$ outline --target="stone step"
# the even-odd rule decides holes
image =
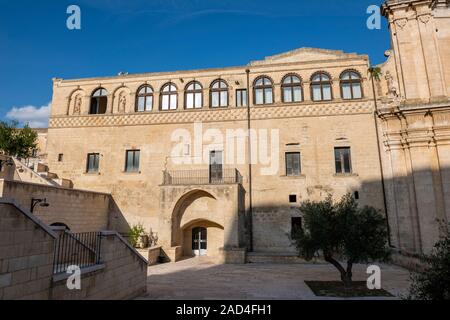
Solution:
[[[281,253],[275,252],[277,253],[267,252],[247,252],[247,263],[255,263],[278,264],[298,264],[322,263],[324,262],[318,259],[315,259],[311,261],[307,261],[304,259],[299,257],[294,253]]]

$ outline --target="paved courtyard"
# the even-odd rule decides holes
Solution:
[[[175,263],[169,263],[148,267],[148,293],[140,299],[191,299],[198,300],[202,299],[223,300],[237,299],[241,300],[250,299],[318,299],[306,285],[304,280],[339,280],[338,272],[331,265],[325,264],[256,264],[234,265],[217,264],[205,257],[188,259]],[[390,265],[380,265],[382,272],[382,287],[394,295],[405,294],[409,284],[409,272],[402,268]],[[354,270],[354,280],[367,280],[366,265],[355,265]]]

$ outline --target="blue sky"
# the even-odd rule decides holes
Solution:
[[[52,77],[73,78],[114,75],[121,71],[132,73],[244,65],[253,60],[301,47],[313,47],[369,54],[373,65],[384,61],[384,51],[391,46],[384,17],[381,30],[370,30],[366,27],[367,7],[372,4],[380,5],[382,0],[316,0],[312,1],[296,0],[91,0],[63,0],[17,1],[0,0],[0,120],[15,118],[35,126],[44,126],[52,93]],[[73,3],[81,8],[81,30],[70,30],[66,29],[67,7]]]

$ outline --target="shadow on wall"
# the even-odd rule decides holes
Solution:
[[[390,241],[394,249],[408,255],[415,255],[429,252],[444,231],[441,226],[447,226],[450,219],[450,170],[445,169],[438,173],[427,170],[417,171],[412,174],[390,178],[384,180],[386,195],[387,219],[389,223]],[[308,200],[322,200],[330,193],[335,201],[348,192],[355,196],[360,206],[369,205],[378,209],[385,215],[381,180],[365,181],[361,182],[359,177],[349,176],[336,177],[334,185],[320,186],[314,187],[317,192],[309,192],[313,189],[305,187],[302,182],[295,186],[291,185],[286,188],[286,205],[275,205],[271,203],[261,203],[253,207],[253,239],[255,251],[279,251],[286,250],[295,252],[295,248],[288,238],[295,220],[291,218],[302,217],[299,207],[301,202]],[[289,204],[289,194],[306,195],[299,196],[297,202]]]
[[[111,194],[110,199],[109,206],[109,210],[108,229],[110,230],[114,230],[120,233],[124,238],[128,239],[128,233],[131,227],[124,215],[120,209],[113,196]]]
[[[360,205],[369,205],[378,209],[385,214],[381,180],[361,181],[357,174],[344,176],[336,176],[330,185],[310,186],[306,185],[305,179],[294,180],[285,188],[286,204],[280,204],[254,200],[253,213],[250,218],[248,211],[240,210],[236,215],[236,219],[226,226],[236,231],[241,236],[237,247],[250,249],[250,243],[253,242],[253,251],[260,252],[272,252],[295,253],[295,247],[290,239],[291,229],[301,216],[299,206],[302,201],[324,199],[330,192],[336,200],[350,191],[357,198]],[[387,214],[390,232],[390,241],[394,249],[408,255],[416,255],[429,252],[437,241],[442,231],[438,220],[444,221],[444,226],[450,219],[450,169],[444,169],[437,173],[430,170],[417,171],[412,174],[385,179],[386,200]],[[113,198],[110,203],[110,228],[126,234],[130,227],[124,215],[117,206]],[[244,207],[246,192],[242,185],[238,194],[239,209]],[[234,234],[225,232],[224,237],[224,244],[233,243],[233,239],[226,237]],[[264,195],[253,191],[253,199],[265,199]],[[289,203],[289,198],[291,194],[297,194],[296,203]],[[183,202],[183,213],[192,201],[187,204]],[[267,194],[266,198],[271,199],[271,195]],[[255,178],[255,185],[259,182]]]

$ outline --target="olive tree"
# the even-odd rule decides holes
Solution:
[[[17,128],[18,124],[16,121],[6,122],[2,121],[0,124],[0,152],[6,155],[21,158],[27,158],[31,156],[32,150],[36,148],[37,133],[30,128],[27,124],[22,129]]]
[[[413,273],[411,278],[412,282],[408,298],[410,299],[431,300],[450,300],[450,235],[447,228],[447,235],[436,243],[431,253],[421,258],[426,266],[424,271]]]
[[[382,214],[373,207],[365,206],[361,208],[357,205],[356,200],[348,193],[337,203],[333,202],[331,196],[322,201],[307,201],[302,203],[300,207],[304,222],[303,227],[295,232],[293,239],[295,242],[300,256],[308,260],[318,255],[322,255],[324,260],[332,264],[339,272],[343,283],[347,286],[352,285],[352,268],[354,264],[378,260],[383,261],[388,260],[390,253],[387,243],[388,235],[386,221]]]

